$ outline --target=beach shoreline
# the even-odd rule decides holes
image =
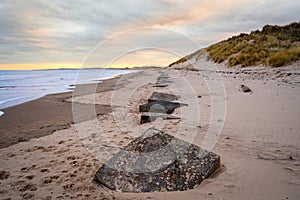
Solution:
[[[65,100],[73,97],[73,91],[66,91],[66,92],[51,94],[26,102],[17,105],[2,109],[4,115],[0,117],[0,148],[4,148],[17,143],[27,141],[33,138],[42,137],[53,133],[56,131],[69,128],[72,123],[73,125],[72,103]],[[98,90],[95,92],[101,92],[113,90],[115,83],[117,82],[121,75],[109,79],[103,80],[99,83],[76,85],[77,90],[82,90],[86,94],[94,92],[95,91],[88,91],[92,84]],[[112,111],[109,105],[96,105],[97,114],[104,114]]]
[[[154,69],[146,70],[137,74],[129,74],[105,81],[104,86],[100,84],[94,97],[90,87],[83,85],[81,89],[86,92],[73,97],[68,94],[54,96],[47,100],[52,101],[56,98],[61,99],[60,105],[85,105],[84,110],[90,106],[99,108],[95,118],[88,118],[62,128],[42,137],[35,138],[0,149],[1,169],[3,176],[1,194],[3,198],[21,199],[29,197],[33,199],[148,199],[267,199],[281,198],[296,199],[300,195],[298,188],[300,181],[299,119],[297,118],[299,111],[298,103],[300,99],[298,67],[270,69],[245,69],[227,68],[223,65],[218,65],[217,71],[210,66],[215,64],[209,61],[204,57],[196,61],[207,67],[201,71],[193,70],[185,66],[175,66],[179,69]],[[189,133],[196,133],[191,142],[201,147],[210,128],[213,103],[211,99],[215,97],[219,100],[226,101],[226,114],[223,119],[217,118],[216,122],[224,125],[215,145],[209,150],[221,156],[221,167],[218,172],[191,190],[176,192],[133,193],[122,193],[97,185],[92,182],[94,175],[101,165],[136,137],[135,131],[139,132],[153,126],[158,126],[162,130],[181,139],[189,141],[190,137]],[[180,95],[179,102],[190,104],[180,109],[175,109],[174,116],[180,116],[187,109],[196,109],[198,105],[201,120],[196,123],[187,114],[181,119],[162,120],[158,119],[152,123],[140,124],[140,114],[137,107],[146,102],[153,92],[165,92]],[[207,88],[206,81],[223,81],[226,97],[213,92]],[[167,87],[155,87],[158,77],[169,76],[171,81]],[[251,87],[252,93],[244,93],[240,88],[241,83]],[[195,96],[197,106],[189,102]],[[189,88],[183,84],[182,80],[189,82]],[[69,113],[73,110],[68,106]]]

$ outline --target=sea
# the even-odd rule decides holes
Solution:
[[[0,116],[5,114],[1,109],[2,109],[16,105],[39,98],[49,94],[60,93],[66,92],[74,89],[74,85],[79,84],[99,83],[103,80],[109,79],[119,75],[135,72],[132,70],[108,69],[97,68],[99,69],[68,69],[46,70],[0,70],[0,112]]]

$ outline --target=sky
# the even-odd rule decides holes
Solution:
[[[0,69],[36,69],[82,67],[122,67],[145,66],[165,66],[184,56],[197,50],[242,32],[248,33],[253,30],[257,30],[268,24],[286,25],[292,22],[300,22],[300,4],[298,0],[157,0],[42,0],[0,0]]]

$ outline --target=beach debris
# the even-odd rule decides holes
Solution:
[[[247,86],[242,84],[241,86],[240,86],[242,91],[245,93],[248,93],[253,91]]]
[[[155,92],[154,91],[148,100],[148,103],[152,103],[153,102],[162,100],[165,101],[171,101],[178,100],[180,97],[177,95],[165,93]]]
[[[176,119],[182,119],[179,117],[175,117],[177,116],[170,115],[174,110],[176,108],[182,106],[187,106],[187,104],[183,104],[171,102],[171,101],[178,100],[180,97],[177,95],[165,93],[155,92],[154,91],[148,100],[148,104],[144,104],[139,107],[140,112],[144,112],[141,116],[140,124],[148,123],[149,122],[154,121],[158,118],[162,118],[163,120]]]
[[[172,84],[172,81],[168,79],[170,78],[167,73],[159,71],[161,72],[159,72],[160,74],[158,78],[157,77],[157,81],[156,84],[152,87],[167,87],[171,82]]]
[[[160,84],[171,83],[173,82],[168,79],[170,78],[167,73],[164,72],[163,71],[157,79],[157,82],[155,83]]]
[[[164,120],[176,119],[180,119],[182,118],[171,115],[167,114],[155,113],[151,113],[147,112],[149,113],[144,113],[141,115],[141,119],[140,124],[148,123],[149,122],[154,121],[158,118],[162,118]]]
[[[159,130],[153,128],[148,130],[139,137],[135,139],[99,168],[94,178],[94,182],[105,186],[113,190],[124,192],[136,192],[175,191],[181,191],[191,189],[202,182],[206,178],[215,172],[220,166],[220,157],[197,146],[176,138]]]
[[[170,84],[156,84],[154,85],[152,86],[154,87],[166,87]]]
[[[147,112],[164,113],[170,114],[177,108],[183,106],[188,106],[188,104],[174,102],[166,101],[158,100],[160,101],[157,101],[145,104],[139,106],[139,112]]]
[[[168,79],[170,78],[166,77],[162,77],[158,79],[156,83],[157,84],[168,84],[173,82],[169,80]]]

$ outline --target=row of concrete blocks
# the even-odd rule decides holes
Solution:
[[[148,103],[140,105],[139,108],[139,112],[141,112],[142,113],[140,123],[142,124],[156,120],[157,118],[161,118],[165,120],[170,119],[180,119],[180,117],[178,117],[171,115],[174,111],[177,108],[183,106],[187,106],[189,105],[183,103],[173,102],[174,100],[178,100],[179,96],[177,95],[164,93],[154,92],[150,97],[148,100]]]

